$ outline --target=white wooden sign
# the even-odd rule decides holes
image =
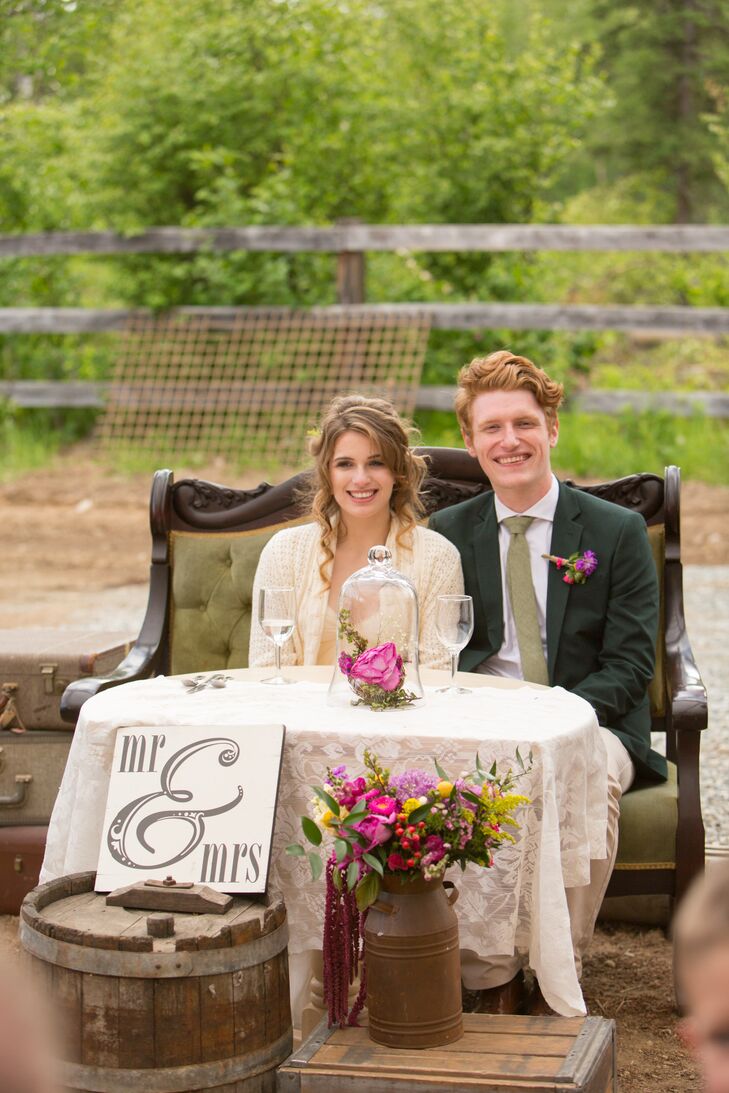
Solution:
[[[104,892],[139,881],[172,877],[178,882],[202,883],[221,892],[259,894],[266,891],[285,729],[283,725],[179,726],[120,728],[117,733],[97,871],[96,891]]]

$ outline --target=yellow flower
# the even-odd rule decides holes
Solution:
[[[409,798],[404,802],[403,807],[403,811],[408,815],[421,805],[420,800],[413,798]]]
[[[319,817],[319,824],[323,827],[327,828],[330,827],[331,821],[334,817],[332,810],[327,808]]]
[[[436,787],[439,795],[443,798],[449,797],[453,789],[453,783],[444,780],[439,782]]]

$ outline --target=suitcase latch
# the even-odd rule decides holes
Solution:
[[[40,665],[40,672],[43,679],[44,687],[44,693],[47,695],[53,695],[54,691],[55,675],[58,665],[53,663]]]

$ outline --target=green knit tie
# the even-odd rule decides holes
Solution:
[[[534,517],[514,516],[503,520],[511,536],[507,558],[507,584],[515,624],[524,680],[549,685],[549,678],[541,638],[537,612],[537,606],[532,577],[529,548],[525,534]]]

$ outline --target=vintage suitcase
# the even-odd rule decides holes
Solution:
[[[51,731],[36,731],[18,734],[8,731],[0,732],[0,827],[23,825],[40,825],[48,823],[61,781],[74,731],[68,729]]]
[[[325,1018],[310,1037],[278,1068],[277,1093],[373,1093],[387,1089],[388,1093],[435,1093],[442,1090],[496,1093],[616,1093],[615,1022],[601,1018],[528,1017],[464,1014],[464,1037],[443,1047],[414,1050],[383,1047],[371,1041],[365,1027],[327,1029]]]
[[[136,636],[124,631],[105,632],[41,629],[0,630],[0,728],[15,731],[68,729],[60,715],[60,698],[69,683],[84,676],[109,674],[126,655]]]
[[[23,826],[0,828],[0,914],[18,914],[21,902],[27,893],[37,886],[45,848],[47,826]]]

